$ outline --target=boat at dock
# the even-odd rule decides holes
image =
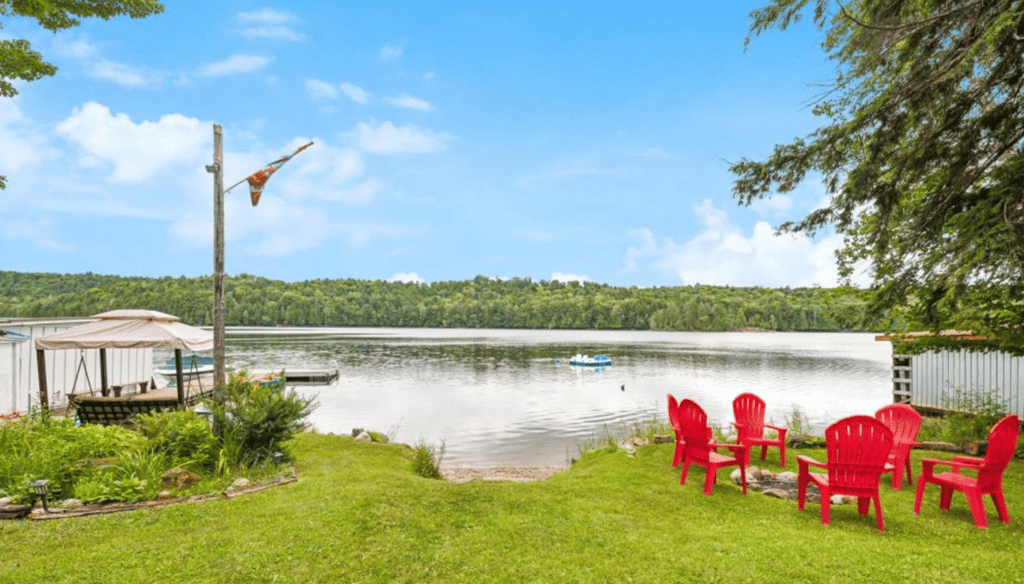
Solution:
[[[613,365],[613,361],[607,354],[596,354],[592,357],[580,354],[578,354],[569,359],[569,366],[594,367],[607,367]]]
[[[213,358],[194,354],[182,357],[182,375],[187,378],[210,374],[214,372]],[[153,372],[164,377],[173,378],[176,374],[176,365],[174,357],[166,360],[165,366],[154,369]]]

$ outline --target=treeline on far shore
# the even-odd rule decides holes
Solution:
[[[471,280],[423,284],[347,279],[321,279],[290,283],[244,274],[227,278],[224,301],[227,326],[313,326],[580,329],[719,331],[754,329],[788,331],[874,331],[884,329],[884,323],[869,313],[870,292],[853,288],[773,288],[694,285],[669,287],[615,287],[604,284],[477,277]],[[125,277],[91,274],[55,274],[0,271],[0,317],[12,318],[88,316],[115,309],[136,308],[156,310],[177,316],[190,325],[212,325],[212,277]]]

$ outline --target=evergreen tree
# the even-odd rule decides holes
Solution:
[[[765,161],[742,160],[730,169],[738,176],[733,189],[741,205],[791,189],[807,178],[821,176],[831,202],[797,222],[782,224],[781,230],[811,233],[829,224],[845,237],[839,265],[847,276],[856,261],[869,260],[880,306],[910,305],[916,316],[933,328],[973,325],[991,335],[1018,336],[1024,315],[1024,138],[1024,3],[1014,0],[775,0],[752,14],[751,38],[773,28],[785,29],[808,14],[826,35],[822,47],[838,67],[834,84],[813,109],[825,124],[807,137],[776,146],[773,154]]]

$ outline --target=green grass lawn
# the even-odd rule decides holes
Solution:
[[[49,521],[0,521],[0,582],[174,582],[727,582],[1011,582],[1024,580],[1024,466],[1013,461],[1004,479],[1012,525],[1001,524],[987,499],[989,530],[976,529],[963,496],[955,495],[951,512],[938,510],[938,487],[928,486],[921,516],[913,516],[913,487],[893,492],[884,477],[882,496],[887,532],[878,533],[873,512],[859,517],[854,506],[833,506],[831,527],[822,526],[817,504],[800,513],[795,502],[772,499],[754,492],[745,498],[723,470],[712,497],[702,497],[703,469],[693,467],[688,485],[678,485],[679,473],[670,467],[672,444],[640,448],[635,460],[618,451],[587,454],[572,469],[540,483],[455,483],[421,478],[413,473],[407,448],[395,445],[363,444],[346,437],[303,434],[293,446],[301,481],[231,500],[180,504],[113,515]],[[795,451],[789,457],[794,471],[797,452],[823,459],[824,450]],[[921,456],[948,458],[948,453],[915,452],[915,477]],[[766,467],[777,470],[778,454],[772,451]]]

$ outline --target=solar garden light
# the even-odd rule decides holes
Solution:
[[[46,498],[48,487],[49,479],[40,479],[31,483],[31,487],[36,495],[40,496],[42,500],[42,505],[45,513],[49,513]]]
[[[283,453],[279,451],[272,453],[273,462],[274,460],[275,465],[280,465],[282,461],[283,457]]]
[[[212,421],[213,411],[204,403],[202,403],[194,409],[194,412],[202,417],[209,423],[212,425]]]
[[[200,403],[193,411],[198,415],[202,416],[205,419],[209,420],[212,418],[213,412],[205,403]]]

